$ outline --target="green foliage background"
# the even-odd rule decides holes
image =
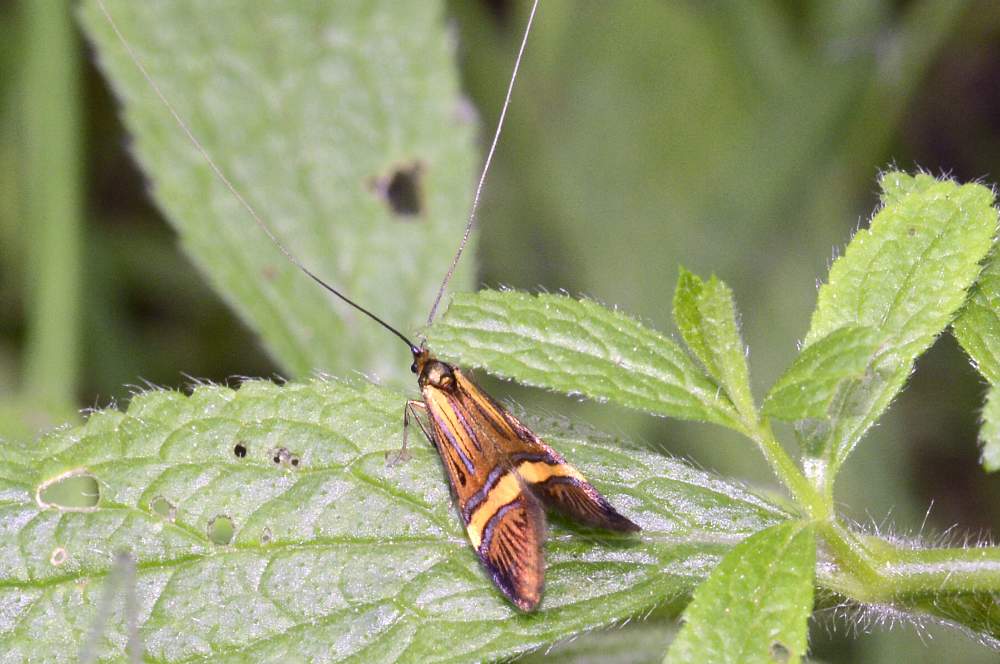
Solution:
[[[787,367],[806,331],[827,262],[874,207],[876,173],[890,163],[994,182],[1000,173],[999,106],[993,82],[1000,74],[1000,13],[993,2],[823,2],[615,3],[546,1],[542,8],[480,216],[479,283],[567,291],[617,306],[661,330],[670,331],[671,299],[680,262],[698,274],[717,273],[734,289],[758,397]],[[116,108],[64,6],[19,1],[0,8],[0,437],[25,443],[50,426],[75,419],[74,410],[128,398],[130,384],[185,385],[188,375],[222,382],[232,375],[302,374],[301,367],[276,364],[212,291],[148,201],[143,180],[131,164]],[[837,490],[848,514],[900,532],[978,532],[1000,526],[1000,485],[977,466],[977,414],[984,388],[952,340],[944,338],[919,362],[910,386],[848,463]],[[767,486],[770,474],[754,455],[733,452],[735,437],[716,428],[655,419],[501,383],[494,391],[539,412],[554,411]],[[526,9],[522,3],[451,2],[447,9],[465,90],[478,112],[481,135],[494,124]],[[832,619],[813,631],[814,652],[826,662],[990,661],[993,656],[954,633],[936,631],[925,645],[906,629],[856,637],[851,627]],[[395,343],[374,327],[354,319],[349,330],[369,348]],[[61,201],[64,226],[42,223],[54,214],[36,201]],[[429,305],[424,288],[410,321],[418,322]],[[316,343],[336,348],[343,340],[319,336]],[[620,648],[613,638],[594,647]],[[443,264],[453,245],[441,248]]]

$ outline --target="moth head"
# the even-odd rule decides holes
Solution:
[[[412,372],[418,376],[418,378],[422,377],[424,369],[431,360],[429,351],[421,345],[422,346],[411,346],[411,352],[414,359],[410,368]]]

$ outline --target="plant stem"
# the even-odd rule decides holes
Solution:
[[[775,436],[769,421],[743,421],[744,433],[755,442],[776,475],[789,491],[795,501],[811,519],[826,520],[832,512],[832,501],[827,501],[807,479],[793,459],[789,456]]]
[[[23,224],[28,242],[29,264],[29,305],[23,387],[25,396],[43,407],[64,408],[73,403],[79,369],[81,202],[79,132],[79,87],[78,48],[68,2],[29,2],[23,3],[25,56],[23,67],[23,158],[22,175],[25,194]]]
[[[943,548],[921,549],[901,547],[881,539],[852,533],[839,524],[829,521],[819,526],[824,539],[840,568],[834,573],[820,574],[820,581],[829,588],[861,602],[884,602],[897,601],[924,594],[959,593],[1000,593],[1000,547]]]
[[[862,602],[889,602],[929,593],[1000,592],[1000,547],[918,549],[901,547],[879,538],[854,533],[836,521],[830,496],[818,488],[802,473],[777,440],[767,420],[760,422],[742,422],[747,434],[755,441],[776,474],[805,513],[818,524],[819,532],[837,564],[836,572],[819,573],[821,582],[830,589]]]

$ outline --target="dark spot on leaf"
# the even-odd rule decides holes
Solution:
[[[175,521],[176,513],[176,507],[165,498],[162,496],[156,496],[150,503],[150,509],[156,514],[171,522]]]
[[[232,542],[235,530],[234,522],[231,518],[225,515],[218,515],[209,521],[207,531],[208,538],[215,544],[220,545],[226,545]]]
[[[269,528],[265,527],[262,531],[260,537],[260,543],[263,545],[269,544],[272,539],[272,534]]]
[[[245,458],[247,454],[247,449],[245,445],[241,443],[237,443],[233,448],[233,452],[237,458]]]
[[[914,227],[909,227],[907,232],[910,237],[912,237],[916,235],[916,228]]]
[[[418,161],[396,167],[386,175],[370,177],[368,181],[368,187],[377,196],[386,203],[390,210],[395,216],[405,218],[413,218],[422,215],[424,211],[423,180],[424,165]]]
[[[779,642],[774,642],[770,647],[770,656],[771,660],[779,664],[785,664],[791,660],[791,654],[785,646]]]
[[[52,552],[50,556],[50,563],[54,566],[61,566],[68,558],[68,553],[64,547],[56,547]]]
[[[100,498],[100,488],[97,478],[85,469],[75,469],[50,479],[38,486],[36,493],[36,501],[40,507],[44,509],[53,508],[65,511],[96,511]]]
[[[300,458],[296,455],[292,454],[287,448],[282,447],[270,450],[269,455],[275,465],[297,467],[300,465]]]

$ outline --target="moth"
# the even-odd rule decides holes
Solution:
[[[405,335],[319,277],[292,254],[236,188],[180,116],[132,50],[102,0],[96,2],[140,73],[217,177],[280,252],[310,279],[402,340],[411,351],[421,399],[408,401],[404,409],[403,444],[400,457],[406,448],[406,433],[411,416],[438,452],[448,478],[469,541],[497,588],[522,611],[533,611],[540,601],[544,582],[543,544],[546,527],[544,508],[550,508],[581,524],[621,532],[639,532],[640,527],[620,513],[573,466],[454,366],[433,357],[424,345],[414,345]],[[493,139],[477,187],[463,238],[427,317],[430,324],[470,236],[484,182],[496,148],[513,87],[538,5],[536,0],[531,9]]]
[[[407,415],[425,410],[430,431],[420,424],[426,437],[434,444],[445,467],[469,541],[496,586],[520,609],[532,612],[540,602],[544,578],[543,545],[545,530],[544,505],[584,525],[622,532],[639,532],[640,527],[622,515],[565,459],[454,366],[436,359],[424,348],[410,347],[414,355],[413,369],[423,398],[407,402]]]

